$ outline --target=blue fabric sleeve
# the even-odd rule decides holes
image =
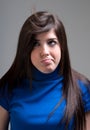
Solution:
[[[85,113],[86,112],[90,111],[90,84],[87,85],[81,81],[79,81],[79,83],[82,95],[82,99],[84,104]]]
[[[4,90],[2,89],[0,89],[0,106],[1,106],[8,111],[9,111],[9,105],[8,98],[9,100],[8,95],[7,84],[4,88]]]

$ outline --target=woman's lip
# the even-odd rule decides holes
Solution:
[[[50,64],[52,60],[50,59],[44,59],[40,61],[42,62],[40,63],[46,64]]]

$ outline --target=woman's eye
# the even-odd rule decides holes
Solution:
[[[53,45],[57,44],[57,42],[53,40],[51,40],[47,43],[51,46],[55,46]]]
[[[41,44],[37,41],[35,41],[33,45],[35,47],[41,46],[39,45]]]

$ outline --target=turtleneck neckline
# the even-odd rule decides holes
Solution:
[[[50,79],[48,80],[53,80],[59,78],[60,78],[59,71],[59,65],[53,72],[49,73],[44,73],[40,71],[36,68],[33,66],[32,71],[32,76],[33,80],[39,80],[37,81],[45,80]]]

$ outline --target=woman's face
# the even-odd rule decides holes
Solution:
[[[60,62],[61,56],[61,51],[60,44],[55,33],[53,29],[50,30],[50,31],[38,34],[37,36],[36,34],[35,40],[34,47],[31,53],[31,58],[30,56],[32,64],[40,71],[44,73],[49,73],[54,71]]]

